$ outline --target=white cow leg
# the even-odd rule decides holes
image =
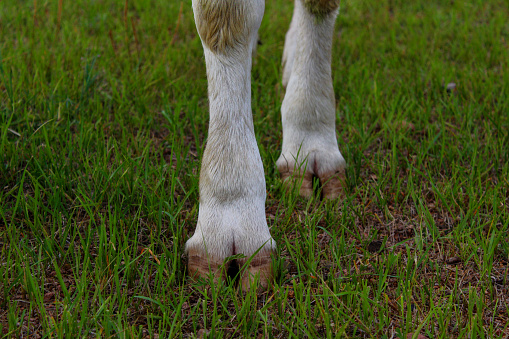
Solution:
[[[297,23],[299,19],[296,10],[294,10],[293,16],[288,30],[285,37],[285,41],[282,62],[283,69],[282,82],[283,87],[286,88],[288,84],[290,77],[294,59],[296,49],[297,41],[297,33],[298,29],[297,27]]]
[[[265,286],[272,273],[270,253],[275,249],[275,243],[270,235],[265,216],[265,206],[266,192],[263,166],[255,138],[251,107],[251,90],[250,75],[252,63],[252,51],[264,10],[264,0],[193,0],[193,6],[196,23],[203,45],[207,70],[210,119],[207,145],[203,157],[200,178],[200,202],[197,226],[194,235],[187,241],[188,268],[191,275],[206,277],[211,273],[216,281],[223,278],[228,265],[224,260],[232,255],[243,254],[248,258],[236,260],[240,267],[251,258],[252,260],[243,275],[241,282],[244,289],[249,288],[255,276],[259,274],[261,286]]]
[[[302,178],[301,195],[310,196],[313,192],[313,177],[318,178],[322,186],[323,197],[336,198],[342,191],[345,163],[337,144],[335,125],[335,101],[331,75],[331,51],[334,25],[339,6],[339,0],[295,0],[294,15],[286,38],[283,62],[284,66],[283,84],[287,81],[286,93],[282,106],[283,144],[282,154],[277,162],[278,168],[287,184]]]

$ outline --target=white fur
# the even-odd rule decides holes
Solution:
[[[236,42],[227,48],[220,44],[220,49],[207,46],[206,38],[202,36],[207,71],[210,118],[208,141],[203,159],[200,177],[200,203],[198,221],[195,233],[187,242],[185,249],[201,259],[202,255],[218,262],[229,256],[241,253],[249,257],[262,247],[265,252],[272,251],[276,245],[269,232],[265,215],[265,204],[266,194],[264,172],[254,133],[251,106],[251,92],[250,75],[252,63],[252,53],[256,46],[258,29],[263,16],[264,0],[193,0],[193,7],[198,26],[200,16],[198,12],[211,4],[222,4],[217,1],[236,1],[249,10],[234,12],[241,13],[247,38],[229,39]],[[335,130],[335,107],[331,76],[330,56],[334,23],[337,10],[318,20],[305,9],[301,0],[296,0],[294,16],[286,40],[284,55],[285,70],[283,82],[288,85],[282,108],[283,132],[283,150],[278,162],[278,167],[287,165],[291,168],[302,165],[306,167],[308,172],[318,175],[327,172],[338,172],[344,168],[345,162],[338,149]],[[206,23],[200,31],[206,35]]]
[[[295,8],[294,13],[291,21],[290,26],[286,34],[282,60],[283,70],[282,81],[283,87],[287,87],[291,74],[296,49],[297,41],[297,11]]]
[[[254,10],[247,13],[250,17],[246,19],[249,32],[249,43],[244,46],[236,46],[235,50],[224,54],[214,54],[204,43],[205,59],[207,67],[208,87],[210,106],[210,120],[207,146],[204,154],[200,176],[200,203],[198,221],[195,233],[186,244],[186,249],[201,247],[212,257],[222,260],[229,256],[240,253],[249,256],[265,245],[269,249],[275,248],[275,244],[270,235],[265,216],[265,206],[266,192],[263,166],[255,138],[251,107],[251,83],[252,49],[256,45],[257,33],[264,12],[264,0],[251,1]],[[192,2],[195,7],[197,1]]]
[[[284,76],[288,78],[286,93],[282,106],[283,144],[282,153],[277,162],[278,168],[287,167],[291,170],[295,168],[299,168],[320,177],[324,174],[343,170],[346,164],[339,150],[336,137],[335,120],[335,101],[331,75],[331,58],[332,38],[335,19],[337,15],[336,11],[318,20],[305,9],[301,0],[296,0],[294,14],[285,44],[285,54],[287,58],[285,63]]]

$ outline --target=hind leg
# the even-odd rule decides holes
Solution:
[[[272,276],[270,253],[275,249],[275,244],[269,232],[265,217],[265,204],[266,192],[263,166],[255,138],[251,107],[251,81],[250,77],[253,48],[264,9],[264,0],[193,0],[193,7],[197,28],[203,44],[207,71],[210,121],[206,148],[203,156],[199,182],[200,196],[199,214],[195,234],[186,242],[186,251],[188,255],[188,270],[192,276],[206,277],[211,273],[215,281],[222,279],[228,265],[224,260],[233,255],[242,254],[253,259],[247,268],[243,280],[243,289],[249,288],[255,275],[259,275],[261,285],[266,287],[268,279]],[[239,265],[246,261],[240,260]]]
[[[285,41],[283,83],[287,88],[282,107],[283,142],[282,153],[277,162],[277,166],[284,180],[289,183],[302,178],[300,194],[309,197],[313,192],[313,176],[320,180],[324,197],[334,199],[341,194],[346,163],[339,150],[336,137],[335,120],[335,101],[331,75],[331,55],[334,24],[339,6],[339,0],[295,0],[294,15]]]

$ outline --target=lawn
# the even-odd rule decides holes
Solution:
[[[348,164],[345,197],[336,201],[306,200],[284,190],[275,165],[281,149],[280,109],[283,98],[281,56],[293,6],[291,0],[267,0],[257,57],[253,66],[252,89],[255,131],[264,164],[267,186],[266,216],[279,251],[273,260],[278,272],[268,291],[242,293],[233,281],[215,287],[187,280],[184,244],[193,233],[197,219],[199,168],[207,137],[208,118],[207,87],[202,47],[196,32],[190,0],[53,0],[2,0],[0,8],[0,333],[4,337],[56,338],[206,338],[405,338],[421,334],[429,338],[509,338],[509,3],[503,0],[444,1],[440,0],[343,0],[334,36],[333,69],[339,147]]]

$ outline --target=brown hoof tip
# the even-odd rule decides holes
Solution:
[[[239,266],[245,265],[246,261],[250,264],[246,267],[240,269],[244,269],[241,273],[241,287],[244,292],[248,292],[254,288],[258,292],[264,291],[268,289],[269,283],[273,277],[272,260],[270,254],[258,254],[249,262],[248,258],[239,263]]]
[[[285,172],[281,172],[281,176],[283,181],[283,185],[286,191],[291,192],[295,187],[300,185],[299,195],[305,198],[310,198],[313,194],[313,175],[310,173],[306,173],[303,175],[299,172],[283,171]]]
[[[212,284],[216,286],[225,281],[227,277],[234,278],[240,270],[240,286],[245,293],[255,288],[257,292],[261,292],[267,289],[273,276],[271,253],[264,252],[263,254],[258,253],[252,258],[245,258],[228,261],[221,261],[206,257],[189,250],[188,257],[188,273],[190,280],[196,282],[202,279],[207,283]],[[231,273],[228,269],[235,266],[235,273]]]
[[[188,274],[191,280],[196,281],[201,278],[207,280],[210,278],[212,278],[213,283],[216,284],[223,280],[223,276],[224,266],[222,261],[215,260],[212,258],[206,256],[204,257],[193,251],[189,251],[188,256]]]
[[[324,175],[320,177],[320,181],[322,185],[322,194],[324,198],[330,200],[335,199],[339,197],[343,197],[344,189],[346,185],[345,180],[345,171],[343,170],[330,175]]]
[[[291,191],[296,186],[300,184],[299,195],[305,198],[310,198],[314,193],[313,180],[315,177],[319,179],[320,184],[322,187],[322,198],[330,200],[343,196],[345,184],[345,174],[344,169],[331,174],[329,173],[317,176],[310,172],[303,174],[296,172],[285,171],[281,173],[284,186],[287,191]]]

